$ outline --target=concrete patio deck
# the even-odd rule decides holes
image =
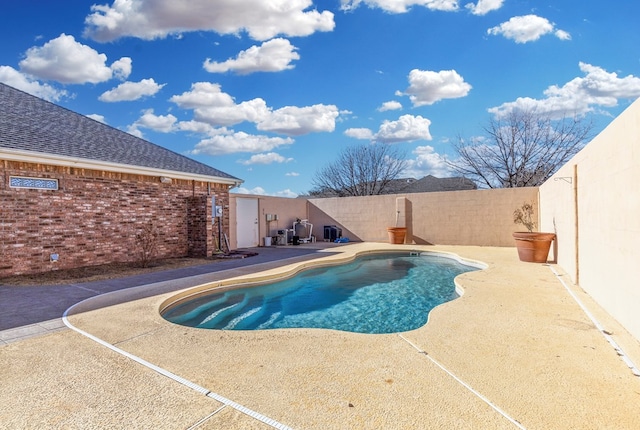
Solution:
[[[514,248],[394,245],[393,249],[418,249],[451,253],[488,264],[488,268],[457,277],[465,295],[432,311],[427,325],[401,334],[369,335],[324,330],[216,331],[177,326],[162,319],[157,310],[166,299],[207,276],[158,281],[149,285],[117,291],[84,302],[71,311],[67,321],[81,332],[66,329],[0,346],[0,405],[0,428],[59,428],[258,429],[281,428],[312,429],[638,429],[640,405],[640,381],[570,294],[574,293],[636,365],[640,363],[640,344],[565,276],[559,267],[519,262]],[[260,277],[271,277],[305,263],[286,260],[280,265],[249,266],[224,273],[225,277],[255,277],[261,268]],[[386,244],[363,243],[344,246],[311,255],[328,259],[344,259],[344,254],[387,248]],[[179,382],[165,375],[183,378]]]

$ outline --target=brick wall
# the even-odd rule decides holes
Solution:
[[[187,209],[188,213],[187,220],[187,238],[189,242],[187,254],[191,257],[202,257],[210,255],[211,235],[211,220],[212,206],[207,195],[200,195],[187,198]]]
[[[212,226],[211,196],[215,196],[217,203],[228,204],[228,190],[226,185],[175,179],[170,183],[161,183],[159,177],[145,176],[7,161],[0,161],[0,277],[15,274],[35,273],[61,269],[110,263],[138,261],[140,249],[135,238],[145,224],[151,223],[157,234],[157,258],[210,255],[215,248]],[[58,179],[59,190],[10,188],[9,176],[17,176]],[[60,257],[56,263],[50,261],[52,253]],[[228,226],[228,217],[222,224]]]

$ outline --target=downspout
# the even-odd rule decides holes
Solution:
[[[578,193],[578,166],[576,163],[574,166],[574,176],[573,180],[574,194],[574,209],[575,231],[575,244],[574,242],[575,250],[575,284],[579,286],[580,280],[579,278],[580,274],[580,263],[579,256],[580,252],[579,229],[579,209],[578,202],[579,204]]]
[[[262,222],[264,221],[266,225],[265,215],[263,212],[263,210],[261,202],[262,198],[258,198],[258,224],[257,222],[258,228],[258,246],[260,246],[260,242],[263,237],[262,226]]]

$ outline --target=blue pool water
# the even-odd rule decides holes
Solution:
[[[222,330],[253,330],[283,328],[324,328],[363,333],[391,333],[412,330],[426,324],[429,311],[438,305],[457,297],[453,280],[457,275],[477,268],[459,263],[453,259],[425,254],[394,253],[390,254],[375,254],[357,258],[354,262],[348,264],[307,270],[291,278],[269,284],[208,294],[170,307],[162,316],[169,321],[186,326]]]

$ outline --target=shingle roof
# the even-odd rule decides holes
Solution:
[[[477,189],[477,185],[469,179],[461,177],[438,178],[431,175],[428,175],[420,179],[407,178],[403,179],[397,179],[391,182],[385,194],[410,193],[435,192],[447,191],[470,190]]]
[[[471,180],[463,177],[438,178],[431,175],[419,179],[411,178],[405,178],[390,180],[385,189],[378,193],[383,195],[392,194],[398,194],[419,193],[466,190],[477,190],[477,184]],[[331,191],[315,192],[310,197],[317,198],[340,197],[339,193]],[[309,196],[300,196],[304,198]]]
[[[0,149],[5,148],[103,162],[168,171],[220,178],[240,184],[241,180],[224,172],[137,137],[11,87],[0,83]]]
[[[457,177],[439,178],[429,175],[410,183],[401,191],[407,193],[431,192],[448,191],[469,190],[473,190],[477,189],[477,185],[469,179],[462,177]]]

